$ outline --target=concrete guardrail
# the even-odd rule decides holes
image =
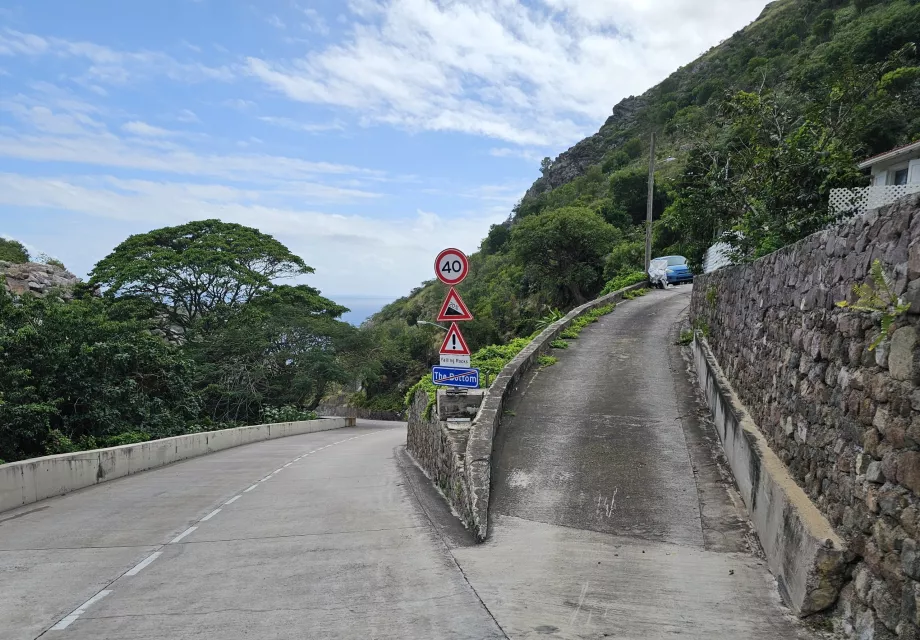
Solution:
[[[549,348],[550,344],[578,317],[596,308],[620,301],[626,292],[646,287],[648,282],[641,282],[596,299],[574,309],[563,318],[549,326],[505,366],[488,389],[478,412],[472,423],[464,460],[465,471],[470,497],[473,532],[479,542],[484,542],[488,534],[488,513],[493,460],[492,455],[494,438],[500,424],[504,402],[516,388],[523,376]]]
[[[766,556],[768,566],[778,581],[780,593],[787,604],[800,617],[822,610],[835,602],[845,578],[847,547],[828,521],[792,477],[784,464],[770,448],[766,439],[744,408],[712,353],[706,340],[698,335],[693,344],[694,361],[699,384],[708,402],[731,469]]]
[[[355,425],[355,418],[321,418],[317,420],[259,425],[190,434],[123,446],[36,458],[0,465],[0,512],[132,474],[238,446],[266,440],[341,428]]]

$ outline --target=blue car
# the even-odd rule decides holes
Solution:
[[[675,285],[687,283],[692,283],[694,277],[687,264],[687,259],[682,256],[666,256],[653,259],[650,266],[649,273],[650,280],[652,284],[660,288],[664,288],[668,285]]]

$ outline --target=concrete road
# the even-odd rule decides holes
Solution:
[[[675,323],[688,306],[690,287],[658,291],[621,305],[610,315],[590,326],[559,355],[559,363],[529,376],[509,406],[497,440],[497,468],[493,480],[490,540],[480,547],[455,549],[453,553],[473,587],[509,638],[615,638],[619,640],[650,640],[676,637],[703,640],[770,640],[814,637],[782,606],[773,578],[757,552],[740,500],[720,469],[717,434],[706,421],[678,346]]]
[[[0,639],[31,640],[38,637],[74,640],[184,639],[431,638],[483,639],[504,637],[456,566],[441,537],[429,521],[395,456],[405,441],[405,426],[398,423],[360,422],[358,427],[274,440],[228,450],[126,478],[0,514]]]

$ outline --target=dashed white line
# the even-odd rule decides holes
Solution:
[[[102,590],[94,596],[61,620],[50,629],[53,630],[64,630],[72,623],[92,605],[110,594],[113,590]]]
[[[293,465],[293,462],[289,462],[282,466],[284,467],[281,468],[285,468],[291,466],[292,463]]]
[[[153,553],[124,574],[126,576],[135,576],[142,570],[151,563],[163,553],[158,551]]]
[[[217,508],[202,518],[199,522],[204,522],[209,520],[218,514],[221,510],[221,508]]]
[[[259,486],[256,484],[254,484],[252,485],[243,491],[243,493],[249,492],[253,490]]]
[[[242,497],[241,495],[236,495],[224,503],[224,505],[229,505],[236,501]],[[253,487],[254,488],[255,484]]]
[[[199,527],[195,526],[192,526],[174,538],[169,544],[176,544],[184,538],[193,532]]]

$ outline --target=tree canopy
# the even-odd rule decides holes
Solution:
[[[95,266],[90,275],[90,284],[104,287],[106,296],[132,299],[149,304],[152,312],[161,318],[161,329],[171,335],[183,335],[194,325],[209,331],[216,320],[237,309],[258,295],[271,289],[274,280],[312,273],[313,269],[276,239],[253,228],[217,220],[203,220],[131,236]],[[211,323],[200,323],[209,315]]]
[[[28,251],[23,244],[18,241],[10,239],[0,238],[0,261],[16,263],[23,263],[28,262],[30,257]]]

